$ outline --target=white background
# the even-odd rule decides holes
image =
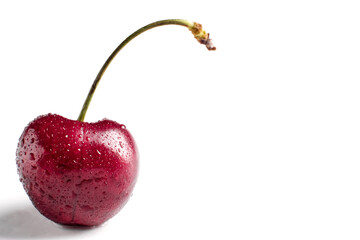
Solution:
[[[0,2],[0,101],[1,107],[0,130],[0,239],[235,239],[360,239],[360,7],[357,1],[279,1],[228,1],[160,1],[14,1]],[[166,18],[182,18],[200,22],[211,35],[218,50],[212,53],[197,43],[186,29],[178,26],[167,26],[151,30],[131,42],[116,58],[104,76],[90,106],[86,119],[92,123],[105,117],[125,124],[136,139],[141,156],[138,182],[131,199],[121,212],[102,226],[91,229],[70,229],[54,224],[43,217],[33,208],[18,179],[15,161],[15,153],[18,139],[25,126],[39,114],[56,113],[71,119],[76,119],[93,80],[105,60],[123,39],[143,25]]]

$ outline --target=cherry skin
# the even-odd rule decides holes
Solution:
[[[35,207],[46,217],[57,223],[69,225],[81,225],[92,226],[101,224],[116,214],[126,203],[131,195],[137,178],[138,166],[138,154],[135,141],[125,126],[110,120],[104,120],[92,123],[70,120],[58,115],[48,114],[37,118],[28,125],[21,135],[16,153],[16,161],[21,182]]]

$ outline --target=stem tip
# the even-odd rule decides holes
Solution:
[[[202,29],[202,25],[198,23],[194,22],[191,26],[188,27],[189,29],[193,34],[196,39],[197,39],[199,43],[204,44],[207,48],[209,50],[216,50],[216,48],[213,43],[209,33],[206,33],[206,31]]]

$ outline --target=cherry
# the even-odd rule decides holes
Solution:
[[[20,137],[16,154],[16,160],[19,176],[25,190],[33,204],[44,216],[59,224],[93,226],[102,224],[119,212],[126,203],[131,195],[136,182],[138,170],[138,152],[136,144],[132,136],[125,126],[106,119],[93,123],[83,122],[90,102],[97,86],[106,69],[117,54],[127,43],[140,34],[154,27],[173,24],[187,27],[201,44],[205,45],[210,50],[216,50],[208,35],[202,28],[200,24],[178,19],[172,19],[154,22],[134,32],[119,45],[109,57],[96,77],[77,120],[71,120],[55,114],[49,114],[38,117],[27,125]]]

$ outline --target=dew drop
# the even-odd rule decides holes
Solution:
[[[77,195],[73,190],[72,195],[72,197],[73,199],[77,197]]]
[[[59,212],[59,214],[58,214],[60,217],[66,214],[64,213],[66,212]]]
[[[82,205],[81,208],[85,211],[93,211],[94,209],[88,205]]]

